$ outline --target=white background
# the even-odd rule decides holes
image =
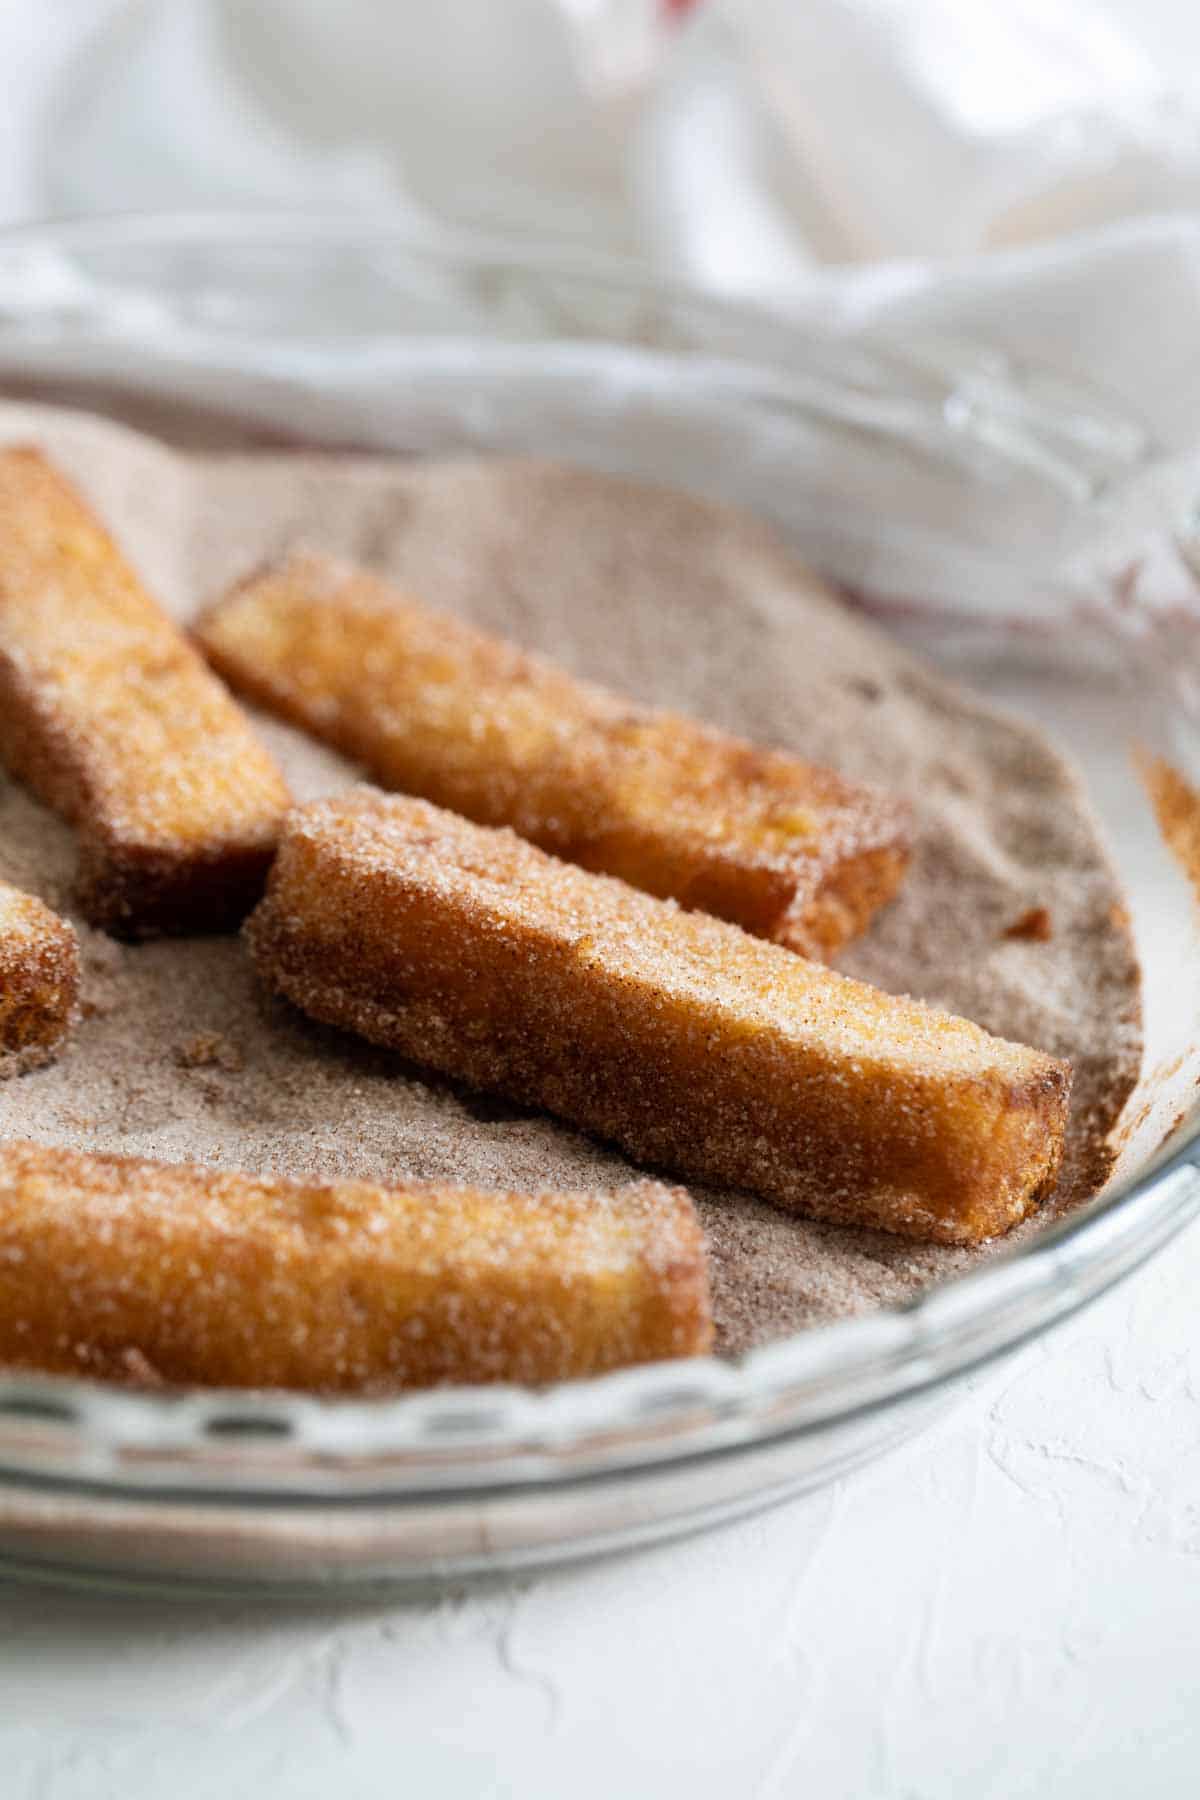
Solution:
[[[87,1800],[212,1797],[553,1796],[880,1796],[897,1800],[1191,1795],[1200,1790],[1200,1378],[1195,1325],[1200,1235],[1195,1231],[1079,1320],[977,1383],[939,1427],[872,1468],[818,1494],[696,1540],[581,1569],[404,1603],[331,1610],[139,1601],[0,1586],[0,1792],[10,1800]],[[0,64],[0,219],[33,215],[47,203],[39,175],[39,106],[105,0],[8,0]]]

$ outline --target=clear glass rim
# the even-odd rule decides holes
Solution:
[[[653,1466],[679,1467],[863,1419],[955,1382],[1074,1313],[1138,1267],[1200,1213],[1200,1119],[1193,1118],[1153,1166],[1013,1250],[906,1303],[800,1333],[732,1360],[709,1358],[658,1364],[540,1390],[500,1387],[431,1390],[387,1399],[355,1400],[224,1390],[182,1393],[123,1390],[99,1382],[15,1373],[0,1376],[0,1482],[117,1496],[168,1494],[202,1504],[355,1505],[590,1483]],[[450,232],[418,235],[389,215],[312,216],[284,211],[115,215],[25,224],[0,230],[0,253],[26,249],[73,251],[178,245],[390,246],[431,262],[522,268],[610,284],[649,297],[670,295],[701,314],[788,330],[778,311],[717,299],[677,282],[651,280],[617,258],[571,254],[532,239]]]
[[[615,253],[559,245],[551,239],[515,233],[483,233],[440,225],[416,231],[410,221],[386,212],[310,213],[285,209],[190,209],[175,211],[124,211],[54,216],[0,226],[0,250],[42,246],[70,250],[131,248],[166,244],[208,246],[221,242],[256,247],[272,244],[298,247],[346,243],[377,247],[384,241],[415,256],[521,266],[570,277],[610,279],[637,291],[673,295],[710,313],[770,320],[778,316],[778,307],[725,299],[666,276],[648,277],[644,267]]]

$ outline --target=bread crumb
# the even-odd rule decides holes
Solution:
[[[237,1045],[229,1041],[219,1031],[198,1032],[176,1048],[175,1059],[179,1067],[189,1069],[217,1067],[228,1073],[241,1072],[245,1065],[243,1056]]]
[[[1045,906],[1034,906],[1025,911],[1001,934],[1005,939],[1049,942],[1053,935],[1053,925],[1051,913]]]

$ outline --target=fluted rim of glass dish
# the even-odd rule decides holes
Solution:
[[[448,1388],[367,1400],[225,1390],[137,1392],[92,1380],[0,1374],[0,1485],[181,1498],[197,1504],[348,1505],[567,1487],[654,1467],[675,1469],[851,1424],[948,1386],[1069,1317],[1141,1265],[1200,1214],[1200,1118],[1193,1118],[1147,1169],[1016,1248],[905,1303],[802,1332],[734,1359],[705,1358],[656,1364],[536,1390],[507,1386]],[[617,287],[652,304],[665,298],[758,335],[768,324],[785,344],[789,323],[768,309],[709,297],[678,282],[654,282],[618,259],[579,255],[534,240],[444,232],[416,237],[403,221],[368,215],[322,218],[290,213],[131,214],[26,225],[0,232],[0,260],[12,249],[78,250],[149,246],[380,245],[437,263],[535,270],[541,275]]]

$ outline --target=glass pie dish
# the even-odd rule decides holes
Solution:
[[[996,624],[934,610],[919,621],[923,652],[1051,729],[1083,770],[1128,891],[1143,960],[1154,1057],[1178,1062],[1168,1104],[1160,1094],[1109,1191],[1052,1228],[909,1303],[824,1325],[733,1359],[658,1365],[536,1392],[499,1386],[360,1401],[221,1392],[162,1394],[18,1374],[0,1375],[0,1565],[30,1574],[287,1592],[502,1570],[641,1543],[733,1516],[833,1478],[919,1428],[969,1374],[1075,1312],[1160,1249],[1200,1211],[1200,1159],[1195,1122],[1175,1101],[1190,1080],[1197,977],[1187,884],[1167,861],[1123,750],[1137,736],[1188,772],[1196,758],[1187,673],[1154,631],[1120,637],[1107,617],[1079,624],[1079,655],[1027,657]],[[721,305],[608,266],[568,266],[533,245],[412,241],[378,221],[190,218],[103,221],[17,232],[0,241],[0,390],[136,418],[195,443],[317,444],[418,454],[463,449],[531,451],[684,486],[759,510],[833,573],[868,590],[881,550],[795,476],[801,451],[823,446],[835,471],[891,456],[975,495],[993,482],[1022,484],[1085,532],[1100,497],[1152,454],[1133,420],[1090,396],[990,364],[983,353],[849,337]]]

